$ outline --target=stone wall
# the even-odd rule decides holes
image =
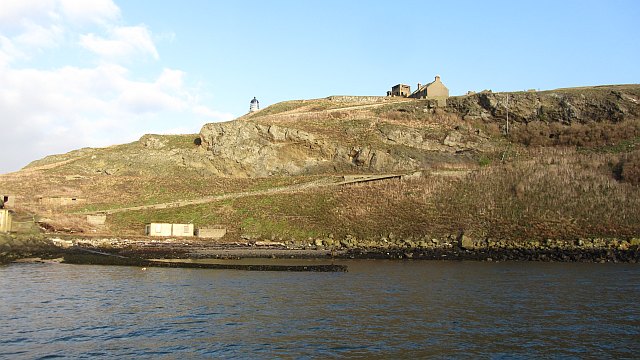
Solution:
[[[353,103],[364,102],[362,103],[379,102],[385,102],[389,100],[387,96],[332,96],[325,98],[328,100],[338,102]]]

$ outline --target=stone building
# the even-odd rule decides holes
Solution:
[[[249,111],[250,113],[258,111],[260,109],[259,105],[259,101],[258,101],[255,96],[251,101],[250,103],[250,107]]]
[[[446,100],[449,96],[449,90],[441,81],[440,76],[436,76],[433,82],[423,85],[418,82],[418,88],[412,93],[409,85],[400,84],[393,86],[391,91],[387,91],[387,96],[391,96],[406,97],[418,99],[431,99],[436,100],[438,106],[446,106]]]
[[[388,90],[387,94],[388,96],[407,97],[411,93],[409,85],[402,84],[398,84],[394,86],[393,86],[391,91],[389,92]]]
[[[438,105],[442,106],[446,105],[446,100],[449,96],[449,91],[447,87],[441,82],[440,76],[435,76],[434,81],[425,85],[418,84],[418,89],[409,95],[408,97],[412,98],[421,99],[434,99],[438,101]]]

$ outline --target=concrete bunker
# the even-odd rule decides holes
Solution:
[[[11,207],[14,207],[15,205],[15,196],[11,195],[1,195],[0,198],[0,209]]]
[[[150,236],[172,236],[189,237],[194,236],[194,224],[183,224],[161,223],[150,223],[145,226],[145,235]]]

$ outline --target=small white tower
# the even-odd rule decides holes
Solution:
[[[258,111],[260,107],[259,106],[259,101],[258,101],[255,96],[251,101],[250,103],[250,107],[249,112],[250,113]]]

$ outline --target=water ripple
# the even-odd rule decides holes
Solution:
[[[634,305],[640,294],[640,268],[636,265],[505,263],[485,263],[354,261],[348,263],[351,272],[344,274],[268,273],[181,269],[155,269],[142,273],[136,268],[78,266],[47,264],[16,264],[0,268],[0,321],[3,325],[0,341],[0,357],[13,359],[86,358],[301,358],[479,358],[582,357],[632,358],[639,354],[640,310]]]

